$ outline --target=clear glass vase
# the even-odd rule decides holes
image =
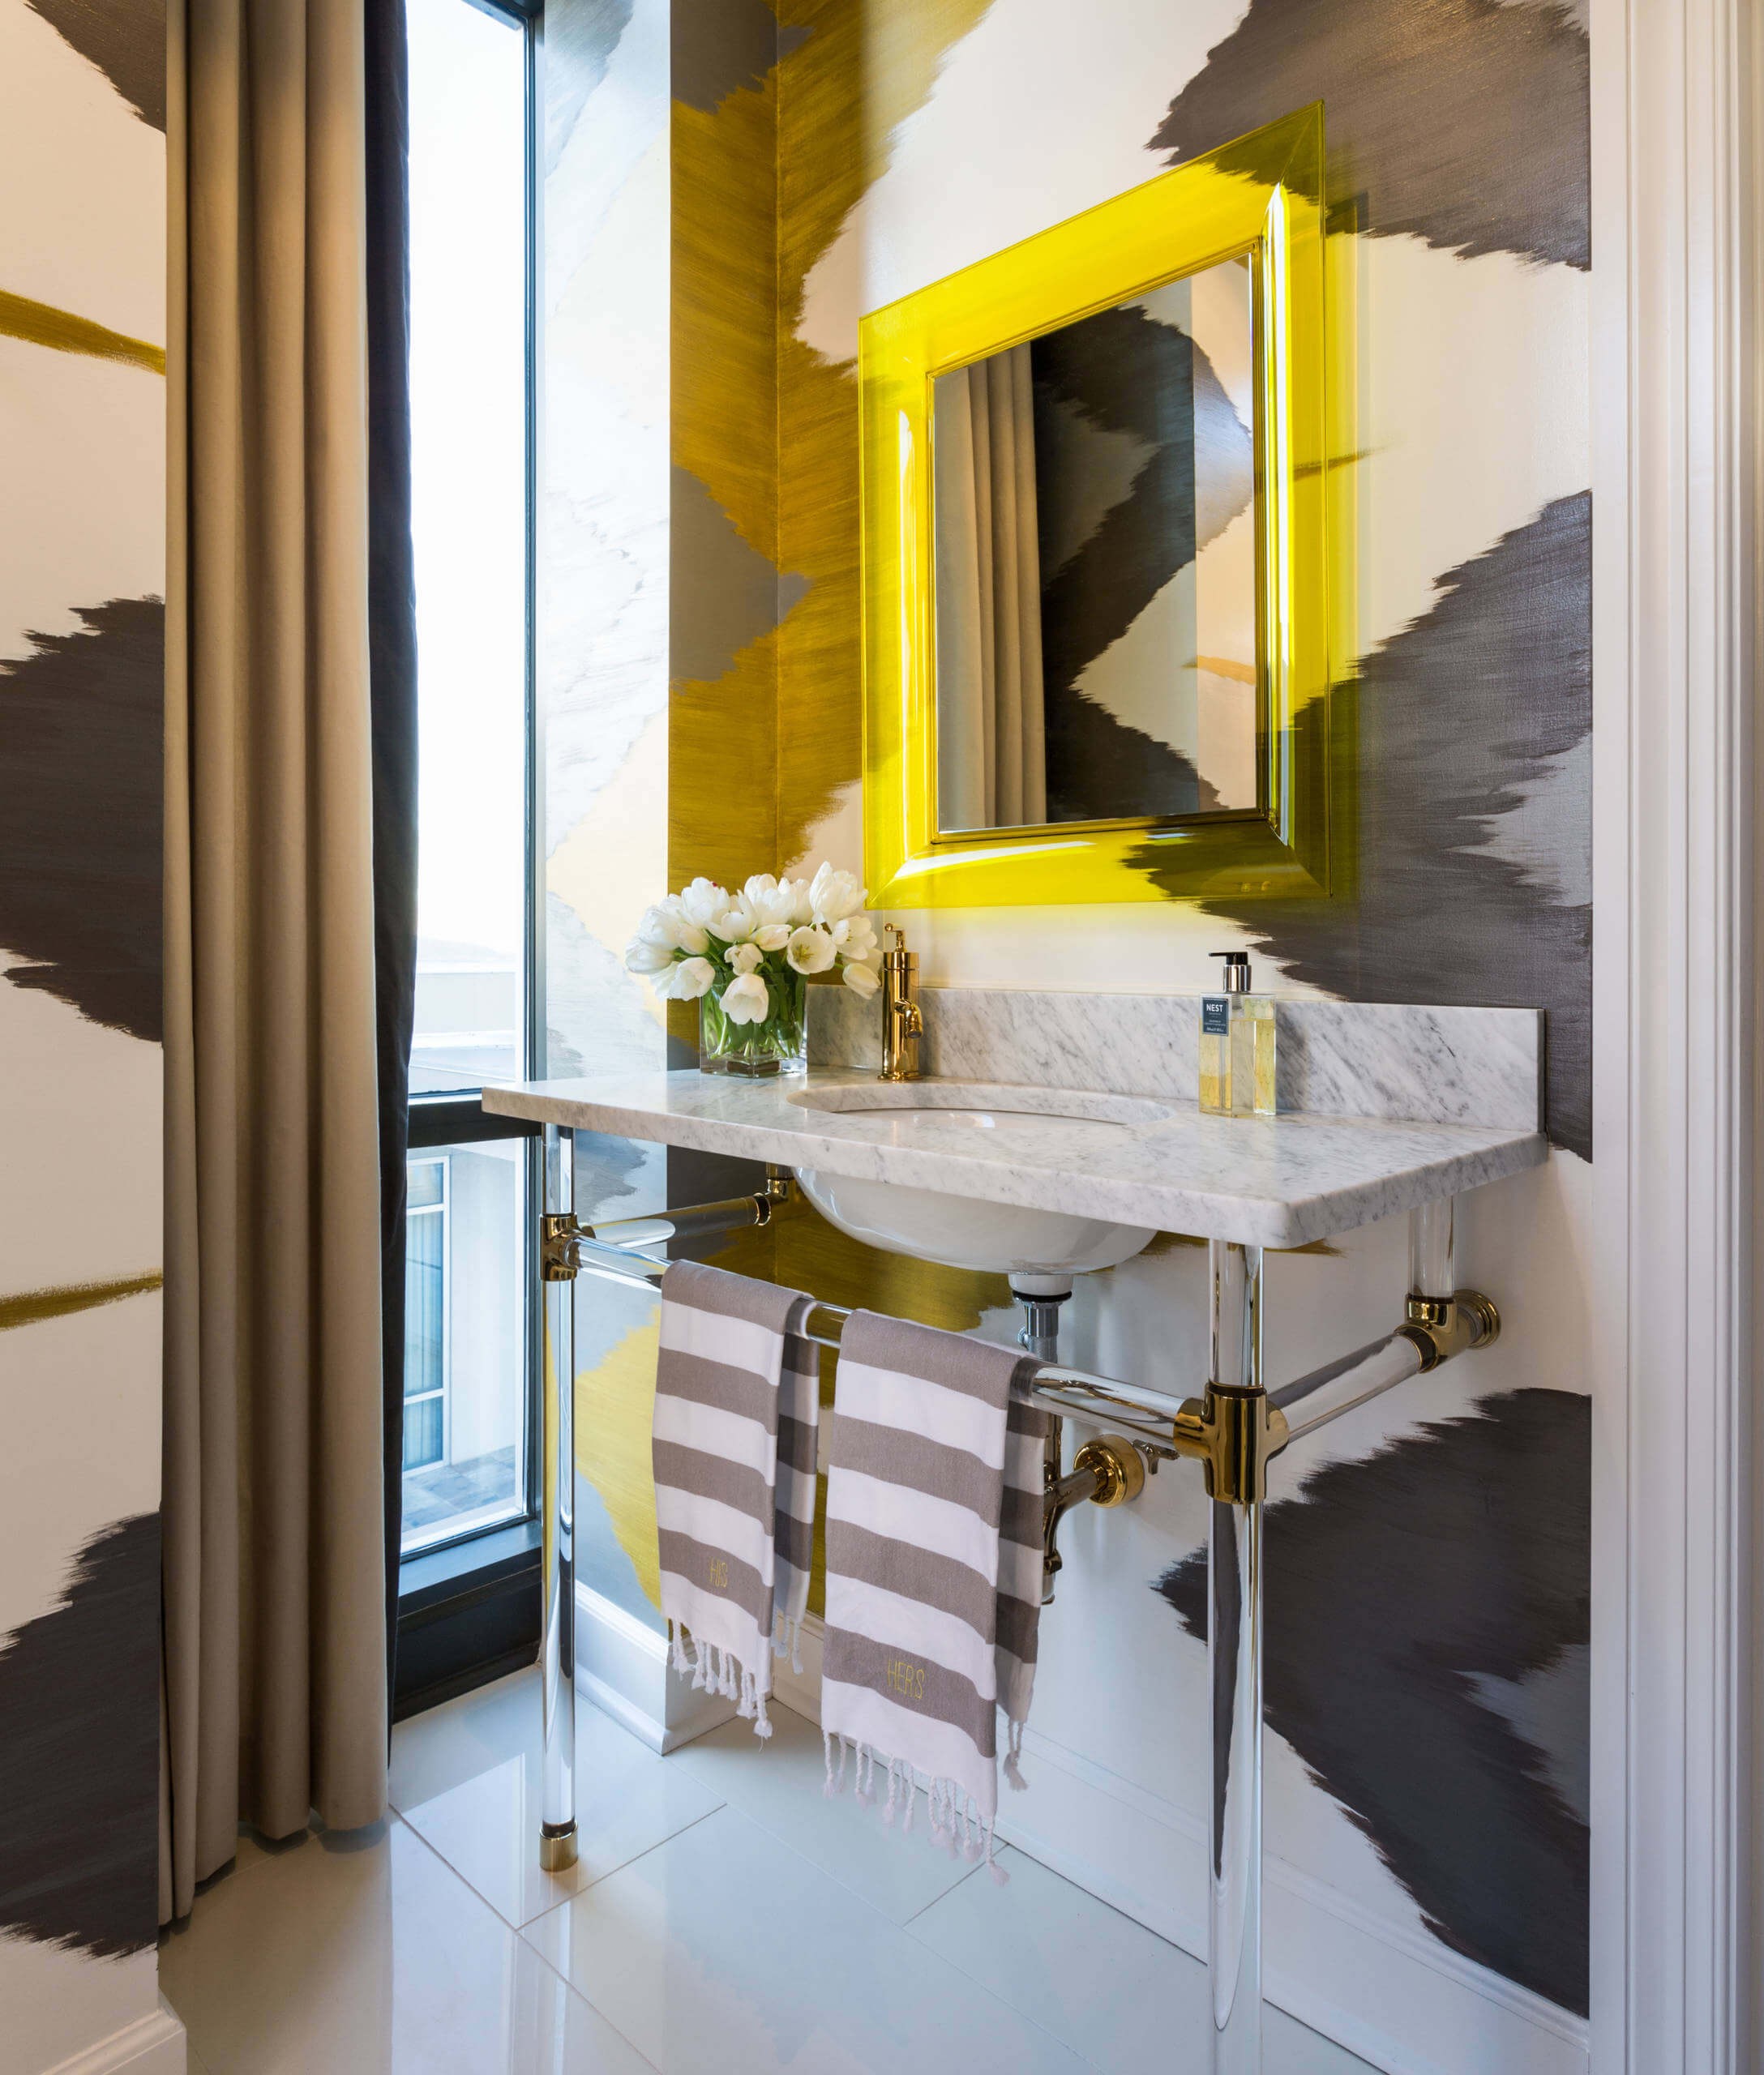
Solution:
[[[807,982],[805,977],[786,969],[781,974],[768,970],[762,973],[769,995],[769,1013],[764,1022],[736,1024],[726,1016],[719,1000],[709,993],[700,999],[700,1068],[704,1072],[760,1077],[806,1072]]]

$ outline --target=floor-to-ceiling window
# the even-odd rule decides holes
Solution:
[[[531,1444],[530,1140],[500,1136],[477,1106],[481,1086],[526,1073],[537,1010],[532,881],[532,25],[524,10],[484,0],[406,0],[409,40],[412,462],[419,700],[418,931],[407,1235],[403,1540],[408,1558],[527,1521],[535,1510]]]

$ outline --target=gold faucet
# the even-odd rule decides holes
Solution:
[[[922,1011],[915,997],[918,957],[906,949],[904,934],[896,925],[884,925],[884,942],[890,935],[897,940],[893,948],[885,948],[882,957],[883,1058],[879,1078],[887,1081],[899,1081],[919,1077],[918,1046],[924,1026]]]

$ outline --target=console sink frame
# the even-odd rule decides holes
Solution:
[[[1029,1394],[1051,1414],[1115,1427],[1146,1453],[1200,1460],[1209,1497],[1209,1661],[1213,1732],[1208,1959],[1212,2075],[1261,2075],[1263,1547],[1266,1463],[1291,1440],[1440,1363],[1489,1344],[1499,1333],[1498,1313],[1486,1296],[1454,1286],[1454,1190],[1440,1180],[1449,1162],[1424,1170],[1410,1209],[1410,1287],[1402,1322],[1377,1341],[1272,1392],[1265,1386],[1261,1358],[1262,1245],[1227,1236],[1210,1236],[1210,1362],[1201,1395],[1188,1398],[1051,1364],[1039,1370]],[[779,1173],[749,1198],[585,1228],[574,1215],[574,1127],[620,1131],[624,1106],[551,1095],[542,1088],[486,1091],[484,1106],[542,1122],[544,1179],[540,1258],[546,1291],[545,1444],[554,1499],[545,1522],[542,1662],[544,1754],[540,1865],[557,1871],[574,1863],[577,1849],[573,1769],[575,1743],[574,1392],[558,1384],[575,1375],[575,1282],[580,1274],[654,1287],[667,1264],[637,1249],[766,1221],[789,1182]],[[808,1337],[837,1347],[847,1312],[816,1303],[803,1322]],[[1088,1493],[1068,1476],[1047,1496],[1050,1508],[1102,1494],[1101,1475]],[[650,1112],[645,1136],[674,1137]]]

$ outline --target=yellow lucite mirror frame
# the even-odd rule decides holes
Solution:
[[[865,863],[871,900],[879,908],[978,906],[1312,894],[1329,890],[1330,874],[1328,336],[1323,195],[1323,109],[1317,103],[867,316],[860,323],[863,551]],[[936,811],[932,384],[936,376],[1242,254],[1251,263],[1257,344],[1256,465],[1259,804],[1256,810],[1169,820],[1131,819],[940,834]]]

